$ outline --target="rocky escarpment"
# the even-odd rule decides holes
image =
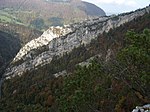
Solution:
[[[52,27],[50,28],[41,35],[40,37],[29,42],[23,47],[14,59],[13,63],[14,62],[21,60],[23,56],[24,57],[25,55],[25,59],[22,60],[26,60],[29,56],[30,59],[31,55],[32,54],[28,54],[31,50],[40,48],[41,47],[45,45],[48,45],[49,42],[55,38],[62,36],[72,31],[70,30],[72,29],[70,29],[66,27]]]
[[[51,28],[45,32],[44,32],[42,36],[37,39],[33,40],[25,45],[20,51],[13,61],[11,65],[7,70],[5,74],[5,78],[7,79],[13,77],[17,75],[22,75],[24,72],[36,69],[40,66],[44,65],[51,62],[52,58],[56,56],[62,56],[64,53],[69,52],[76,47],[81,46],[79,45],[85,44],[85,45],[91,42],[91,40],[96,38],[98,35],[104,33],[102,32],[107,32],[111,29],[118,27],[123,24],[127,22],[131,21],[137,18],[138,17],[150,12],[150,7],[146,7],[148,8],[141,9],[134,12],[123,14],[117,16],[109,17],[101,17],[96,19],[90,20],[85,21],[80,23],[72,24],[63,28],[59,27],[55,28]]]

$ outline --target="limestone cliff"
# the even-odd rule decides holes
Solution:
[[[138,10],[134,12],[127,13],[116,16],[102,17],[85,21],[78,23],[67,25],[63,27],[53,27],[44,32],[43,35],[38,38],[33,40],[28,43],[22,48],[14,59],[10,66],[6,71],[5,76],[6,79],[13,77],[17,75],[21,75],[25,72],[30,70],[37,69],[38,66],[42,66],[46,64],[51,62],[52,58],[56,56],[62,56],[64,53],[69,52],[76,47],[78,47],[83,44],[85,44],[85,45],[90,43],[92,39],[95,39],[98,35],[103,33],[104,32],[108,32],[109,30],[120,26],[127,22],[129,22],[145,14],[146,13],[150,13],[150,7],[146,7],[146,8]]]

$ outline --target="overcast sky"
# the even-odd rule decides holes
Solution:
[[[117,14],[119,13],[132,11],[137,9],[142,8],[149,5],[150,4],[150,0],[82,0],[85,1],[93,3],[101,8],[108,14]]]

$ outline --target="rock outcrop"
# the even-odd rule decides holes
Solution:
[[[134,12],[127,13],[116,16],[102,17],[95,19],[85,21],[78,23],[73,24],[62,27],[56,27],[51,28],[44,32],[42,36],[27,43],[20,51],[14,59],[10,66],[6,71],[5,76],[6,79],[13,77],[17,75],[22,75],[24,72],[32,70],[51,62],[52,58],[56,56],[63,56],[63,54],[67,52],[71,52],[75,47],[79,47],[80,45],[85,44],[85,45],[90,43],[92,39],[95,39],[98,35],[103,33],[104,32],[108,32],[109,30],[120,26],[127,22],[131,21],[137,18],[138,17],[142,16],[146,13],[150,13],[150,7],[146,7],[146,8],[138,10]]]
[[[141,106],[137,106],[136,109],[135,109],[131,112],[150,112],[150,104],[146,104],[148,105]]]

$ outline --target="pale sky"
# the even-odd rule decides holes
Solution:
[[[108,15],[111,14],[116,14],[120,13],[133,11],[137,9],[142,8],[149,5],[150,4],[150,0],[84,0],[82,1],[86,1],[92,3],[93,3],[103,9]]]

